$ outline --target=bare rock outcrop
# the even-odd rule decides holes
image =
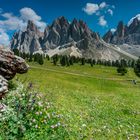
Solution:
[[[130,45],[140,45],[140,20],[137,18],[135,18],[130,25],[124,25],[124,24],[121,20],[119,23],[115,32],[113,33],[107,32],[103,37],[104,41],[108,42],[106,43],[111,43],[117,45],[127,44]]]
[[[115,33],[110,32],[102,39],[99,34],[91,30],[84,21],[75,19],[74,18],[72,22],[69,22],[66,18],[62,16],[54,20],[52,24],[47,26],[43,33],[39,31],[37,27],[32,21],[28,21],[28,24],[26,30],[17,32],[13,37],[11,43],[11,49],[16,49],[20,51],[18,52],[33,54],[42,52],[50,56],[52,56],[52,54],[58,54],[65,55],[65,51],[67,55],[71,55],[71,51],[70,51],[74,46],[74,50],[78,50],[77,52],[73,54],[78,54],[77,57],[79,57],[79,53],[80,51],[80,56],[88,58],[96,59],[111,60],[121,59],[125,57],[126,54],[120,55],[120,51],[116,53],[116,49],[111,49],[112,45],[106,43],[111,43],[113,39],[113,42],[119,43],[123,42],[123,40],[127,33],[127,27],[122,23],[124,22],[120,22]],[[139,24],[135,20],[135,25]],[[129,39],[130,42],[133,39]],[[136,30],[135,28],[132,30]]]
[[[8,90],[8,80],[11,80],[16,74],[17,73],[22,74],[27,72],[29,67],[26,63],[25,60],[19,57],[14,55],[14,53],[7,49],[5,49],[2,47],[0,47],[0,100],[3,97]]]
[[[13,36],[13,38],[11,42],[11,49],[17,49],[21,52],[24,53],[22,52],[27,53],[32,53],[41,49],[41,42],[43,34],[39,31],[37,27],[33,22],[29,20],[28,22],[27,29],[24,31],[20,31],[16,32]]]

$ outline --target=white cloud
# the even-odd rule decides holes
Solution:
[[[99,25],[103,26],[103,27],[107,26],[107,22],[104,17],[105,16],[101,16],[100,18],[99,16]]]
[[[35,11],[30,8],[26,7],[24,9],[23,7],[20,11],[21,17],[21,19],[26,22],[29,20],[32,20],[38,27],[42,32],[46,26],[46,23],[42,21],[41,22],[42,18],[35,13]]]
[[[109,15],[113,16],[113,9],[115,9],[115,6],[114,5],[110,5],[103,1],[104,2],[98,3],[100,4],[94,3],[87,3],[85,7],[82,9],[86,14],[91,15],[95,14],[95,15],[99,17],[99,25],[106,27],[105,26],[107,27],[107,21],[105,20],[105,16],[108,12],[109,14]]]
[[[106,2],[102,2],[99,6],[101,9],[106,8],[104,7],[108,7],[107,6]]]
[[[109,9],[108,8],[108,12],[112,17],[113,15],[113,10]]]
[[[27,22],[28,20],[32,20],[37,26],[41,31],[44,31],[45,26],[46,28],[46,23],[42,21],[42,18],[35,13],[35,11],[30,8],[24,7],[26,8],[22,8],[19,12],[20,12],[20,15],[18,16],[16,16],[11,13],[2,13],[0,8],[0,16],[1,16],[5,19],[1,20],[0,21],[0,44],[6,44],[6,46],[9,42],[9,37],[7,33],[9,31],[21,30],[25,30],[26,26],[27,26]]]
[[[15,16],[11,13],[3,13],[5,14],[0,15],[6,19],[4,20],[0,20],[0,27],[4,30],[6,31],[11,30],[16,30],[23,29],[21,28],[26,25],[25,24],[23,21],[24,20],[22,20],[18,17]]]
[[[111,31],[113,33],[117,30],[114,28],[112,28]]]
[[[101,15],[98,13],[105,13],[103,14],[107,13],[104,11],[109,10],[111,16],[112,14],[113,16],[113,10],[111,10],[115,8],[115,6],[113,5],[109,5],[105,2],[103,2],[99,4],[95,3],[87,3],[85,7],[82,9],[86,14],[91,15],[96,14],[97,16]]]
[[[95,13],[99,10],[99,8],[98,4],[91,3],[87,3],[85,7],[84,9],[83,7],[83,11],[89,15],[91,15]]]
[[[21,18],[22,19],[26,21],[30,20],[28,19],[35,21],[40,21],[41,19],[41,17],[36,14],[35,11],[30,8],[26,7],[24,8],[23,8],[20,10]]]
[[[0,45],[9,45],[10,41],[8,34],[5,32],[4,31],[4,30],[0,28]]]
[[[96,11],[96,16],[101,16],[99,15],[101,14],[99,10],[97,13]]]
[[[41,22],[41,17],[36,14],[35,11],[30,8],[24,7],[26,8],[22,8],[20,11],[20,16],[16,16],[11,13],[5,13],[0,15],[4,18],[5,18],[4,20],[0,20],[0,26],[3,30],[7,31],[12,30],[23,30],[25,29],[27,25],[27,21],[30,20],[31,20],[36,24],[39,29],[43,31],[46,26],[46,23],[42,21]]]
[[[132,23],[135,18],[138,18],[136,19],[140,20],[140,14],[135,15],[137,16],[131,18],[128,23],[128,26]]]

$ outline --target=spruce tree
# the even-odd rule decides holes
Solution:
[[[139,58],[136,62],[135,66],[134,67],[134,71],[136,75],[140,77],[140,56]]]
[[[33,56],[32,53],[30,53],[29,58],[29,62],[30,62],[34,61],[32,60]]]
[[[134,68],[135,64],[135,60],[132,60],[131,65],[132,68]]]
[[[125,66],[121,65],[117,68],[117,72],[121,74],[122,76],[126,74],[127,72],[127,70]]]
[[[69,60],[70,65],[73,65],[74,61],[74,58],[72,57],[70,57]]]
[[[61,56],[60,63],[63,67],[64,66],[66,65],[66,56]]]
[[[96,60],[94,58],[93,60],[93,65],[97,64],[96,63]]]
[[[93,60],[91,58],[90,64],[92,68],[93,66]]]
[[[69,57],[68,56],[64,56],[66,57],[66,65],[69,66],[70,66],[69,59]]]
[[[81,65],[85,65],[85,58],[82,58],[81,61]]]
[[[38,63],[41,65],[45,64],[44,63],[43,56],[39,54],[38,57]]]
[[[59,61],[59,56],[57,54],[52,57],[53,61],[53,64],[56,65],[57,65],[58,59]]]

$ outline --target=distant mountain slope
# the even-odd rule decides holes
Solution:
[[[124,24],[121,20],[119,23],[115,32],[113,34],[110,29],[103,37],[103,40],[108,43],[113,43],[111,44],[120,45],[117,47],[119,47],[124,50],[127,51],[127,52],[137,56],[140,56],[140,20],[138,18],[134,18],[131,24],[129,25],[124,25]]]
[[[50,26],[48,25],[43,33],[38,30],[36,26],[32,21],[28,21],[28,23],[26,31],[20,31],[15,33],[12,39],[11,44],[11,48],[13,49],[17,49],[21,52],[30,53],[43,52],[51,56],[55,54],[68,55],[73,55],[79,57],[93,58],[97,59],[114,60],[118,59],[123,58],[127,55],[126,54],[120,55],[120,52],[119,52],[114,49],[112,49],[111,45],[104,42],[102,38],[97,33],[90,30],[86,24],[86,23],[81,20],[74,19],[71,23],[67,22],[69,21],[63,17],[60,17],[55,20],[54,21]],[[134,59],[130,55],[129,59]]]

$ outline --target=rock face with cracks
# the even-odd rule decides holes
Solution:
[[[0,47],[0,99],[2,99],[2,98],[8,90],[8,80],[11,80],[16,74],[17,73],[22,74],[27,72],[29,67],[25,61],[25,60],[19,57],[14,55],[14,53],[9,50],[2,47]]]

